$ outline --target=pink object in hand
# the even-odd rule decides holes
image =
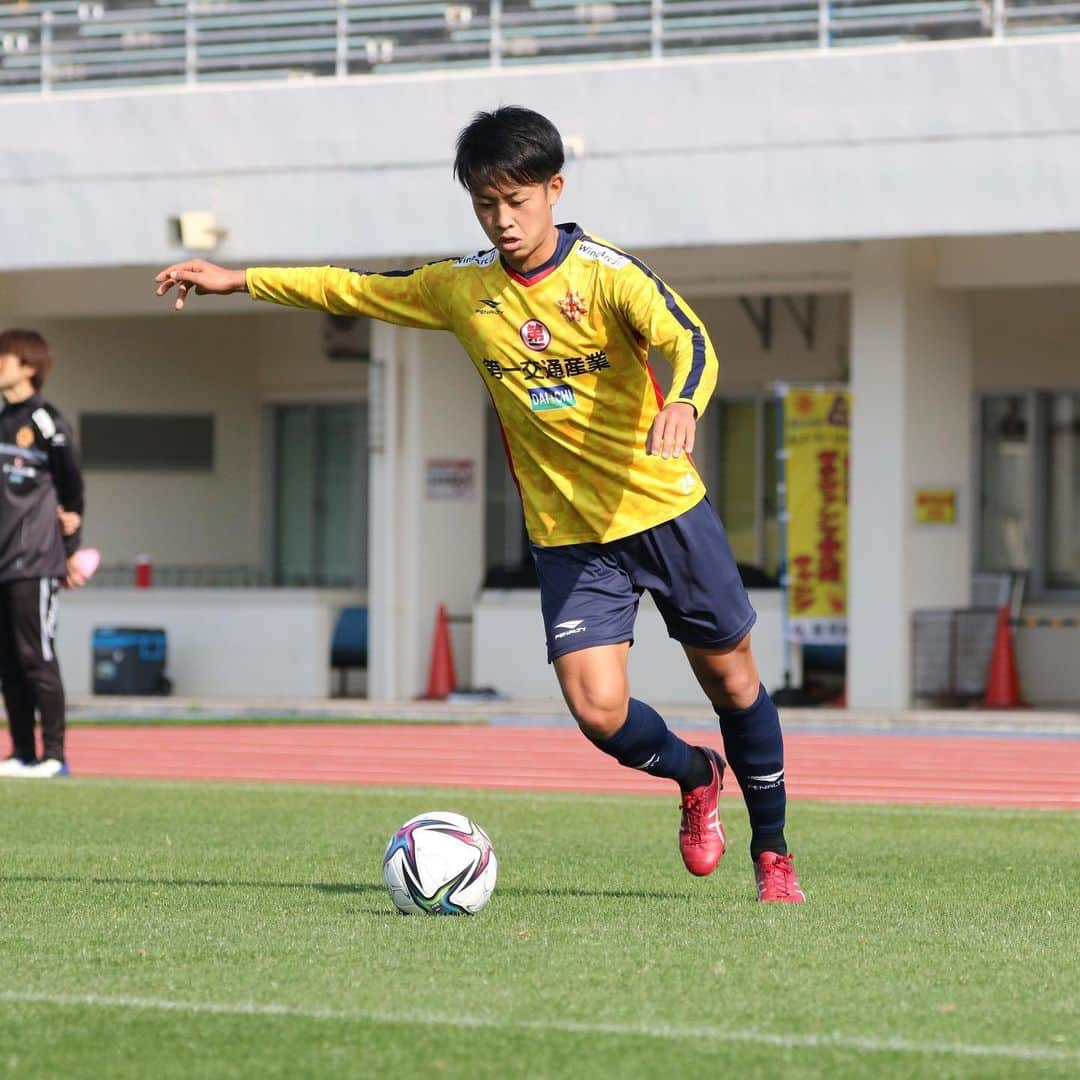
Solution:
[[[75,552],[72,557],[76,567],[86,580],[90,579],[100,564],[101,556],[98,549],[90,548],[84,548]]]

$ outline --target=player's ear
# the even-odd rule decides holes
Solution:
[[[547,182],[547,193],[549,206],[553,208],[558,202],[563,190],[564,184],[564,179],[561,173],[558,173]]]

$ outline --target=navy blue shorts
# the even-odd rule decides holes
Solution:
[[[734,646],[749,632],[757,618],[743,585],[720,518],[707,498],[670,522],[610,543],[586,543],[547,547],[530,545],[539,578],[549,662],[567,653],[599,645],[633,641],[633,628],[641,594],[648,589],[664,619],[670,637],[685,645],[720,649]]]

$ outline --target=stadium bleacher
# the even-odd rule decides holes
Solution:
[[[425,0],[135,0],[26,0],[0,6],[0,92],[47,92],[72,89],[250,79],[289,80],[428,69],[701,54],[730,51],[834,48],[861,45],[1071,32],[1080,27],[1080,0],[619,0],[484,0],[472,3],[433,3]]]

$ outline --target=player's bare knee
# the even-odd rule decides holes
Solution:
[[[745,709],[753,705],[759,695],[760,681],[754,664],[744,665],[740,664],[724,675],[722,682],[722,694],[733,709]]]
[[[592,740],[604,740],[613,736],[625,723],[627,713],[625,709],[621,714],[609,712],[592,711],[579,714],[575,714],[575,719],[582,733]]]
[[[582,732],[591,739],[605,739],[615,734],[622,726],[626,719],[630,700],[625,696],[584,689],[568,701],[572,714]]]
[[[760,688],[760,676],[750,646],[750,639],[748,634],[738,644],[728,657],[722,672],[724,693],[731,703],[731,707],[737,709],[749,708],[757,699]]]
[[[713,685],[708,694],[714,705],[734,709],[742,709],[751,707],[758,697],[760,686],[760,676],[752,654],[745,639],[734,651],[725,655],[723,662],[711,671]]]

